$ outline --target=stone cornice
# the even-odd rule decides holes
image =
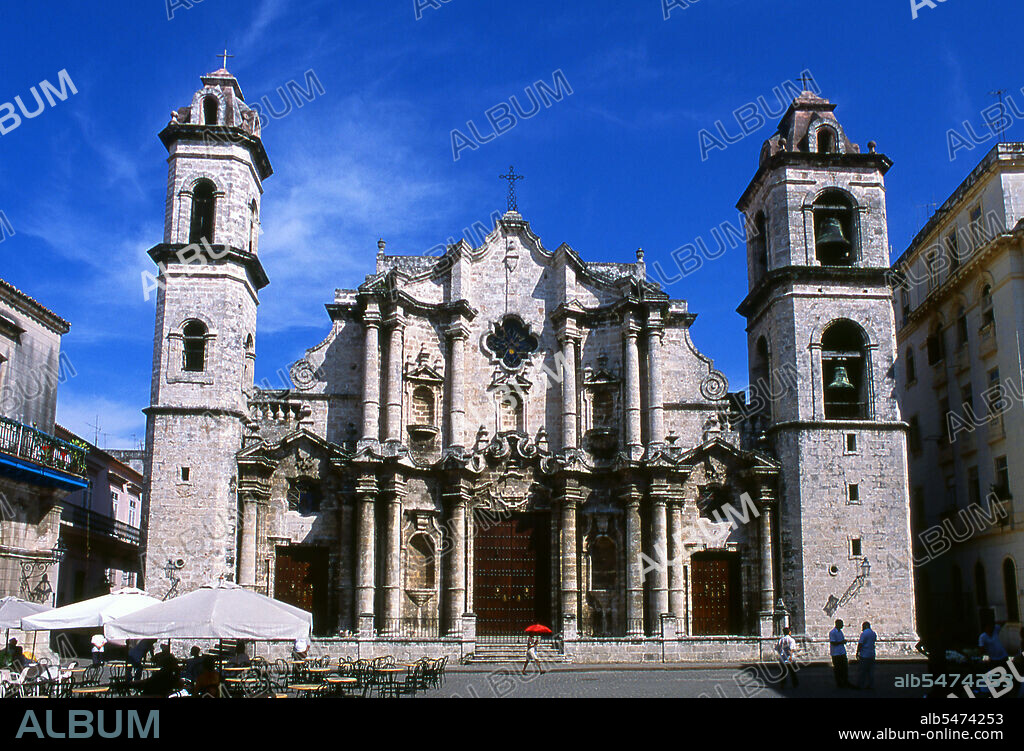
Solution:
[[[227,262],[233,262],[246,268],[257,292],[269,284],[269,279],[259,259],[256,255],[231,246],[220,244],[213,244],[207,247],[218,255],[214,258],[206,257],[206,249],[200,244],[162,243],[152,247],[147,253],[156,264],[164,264],[164,268],[169,268],[169,262],[186,268],[198,266],[197,264],[181,262],[180,252],[188,247],[191,251],[189,257],[203,259],[207,264],[214,266]]]
[[[789,282],[820,283],[827,284],[850,283],[854,286],[872,285],[889,287],[890,269],[881,267],[805,266],[790,265],[768,271],[736,309],[739,314],[749,318],[761,307],[764,301],[776,286]]]

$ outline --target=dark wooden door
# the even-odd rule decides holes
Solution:
[[[487,515],[479,515],[475,518],[474,559],[474,610],[477,616],[477,632],[482,635],[519,635],[529,626],[537,622],[550,626],[550,559],[549,518],[546,513],[516,514],[511,520],[497,520]]]
[[[693,558],[691,562],[693,618],[692,626],[694,635],[722,635],[735,633],[739,612],[738,600],[739,588],[736,579],[738,571],[734,556],[703,556]]]
[[[311,612],[313,616],[313,633],[324,633],[329,630],[327,619],[327,591],[328,557],[325,549],[315,547],[283,546],[277,548],[275,571],[274,597],[281,601]]]

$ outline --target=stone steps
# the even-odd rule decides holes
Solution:
[[[467,663],[521,663],[525,661],[525,643],[477,643],[475,650],[467,659]],[[567,659],[561,651],[552,645],[540,644],[537,650],[538,658],[543,662],[567,663]]]

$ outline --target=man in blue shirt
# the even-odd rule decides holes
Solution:
[[[859,638],[857,650],[857,655],[859,663],[858,687],[862,689],[873,689],[873,685],[876,653],[875,646],[877,635],[871,628],[869,622],[865,621],[862,625],[862,632]]]
[[[829,633],[830,651],[837,688],[853,688],[848,679],[848,659],[845,645],[846,641],[842,630],[844,623],[841,619],[835,621],[835,628]]]

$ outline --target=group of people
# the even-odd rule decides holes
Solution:
[[[845,623],[839,618],[828,636],[833,673],[837,689],[874,689],[874,682],[877,634],[872,630],[870,622],[863,622],[856,649],[859,670],[856,683],[851,683],[849,676],[849,659],[847,649],[847,639],[843,631]],[[1005,667],[1014,681],[1013,690],[1002,695],[1012,697],[1024,690],[1023,682],[1019,676],[1024,676],[1024,627],[1021,631],[1022,653],[1012,659],[998,635],[1002,625],[991,621],[985,624],[978,643],[979,648],[988,658],[993,667]],[[790,628],[786,627],[776,647],[779,659],[784,669],[780,684],[783,689],[791,679],[794,688],[799,685],[797,674],[797,641],[792,637]],[[938,659],[945,665],[945,649],[939,649]]]
[[[20,671],[28,664],[32,662],[24,653],[16,638],[11,638],[7,643],[5,649],[0,650],[0,667],[8,668],[15,671]]]
[[[849,681],[849,663],[847,651],[847,640],[843,632],[844,622],[836,619],[835,626],[829,634],[830,654],[837,688],[846,689],[873,689],[876,653],[875,646],[877,635],[871,628],[870,622],[865,621],[862,625],[862,630],[857,643],[856,653],[859,669],[856,685]],[[780,662],[785,670],[780,685],[784,689],[790,679],[795,689],[799,684],[797,673],[797,645],[789,627],[785,627],[776,648]]]
[[[128,662],[132,669],[131,679],[128,686],[139,691],[142,696],[153,697],[191,696],[219,698],[223,696],[221,676],[215,656],[202,654],[200,647],[192,645],[188,659],[181,661],[172,654],[169,642],[160,645],[159,651],[152,655],[152,663],[156,670],[149,678],[141,679],[142,663],[148,654],[153,653],[156,640],[145,639],[130,646]],[[244,643],[239,641],[232,656],[223,663],[232,667],[248,667],[251,662]]]

